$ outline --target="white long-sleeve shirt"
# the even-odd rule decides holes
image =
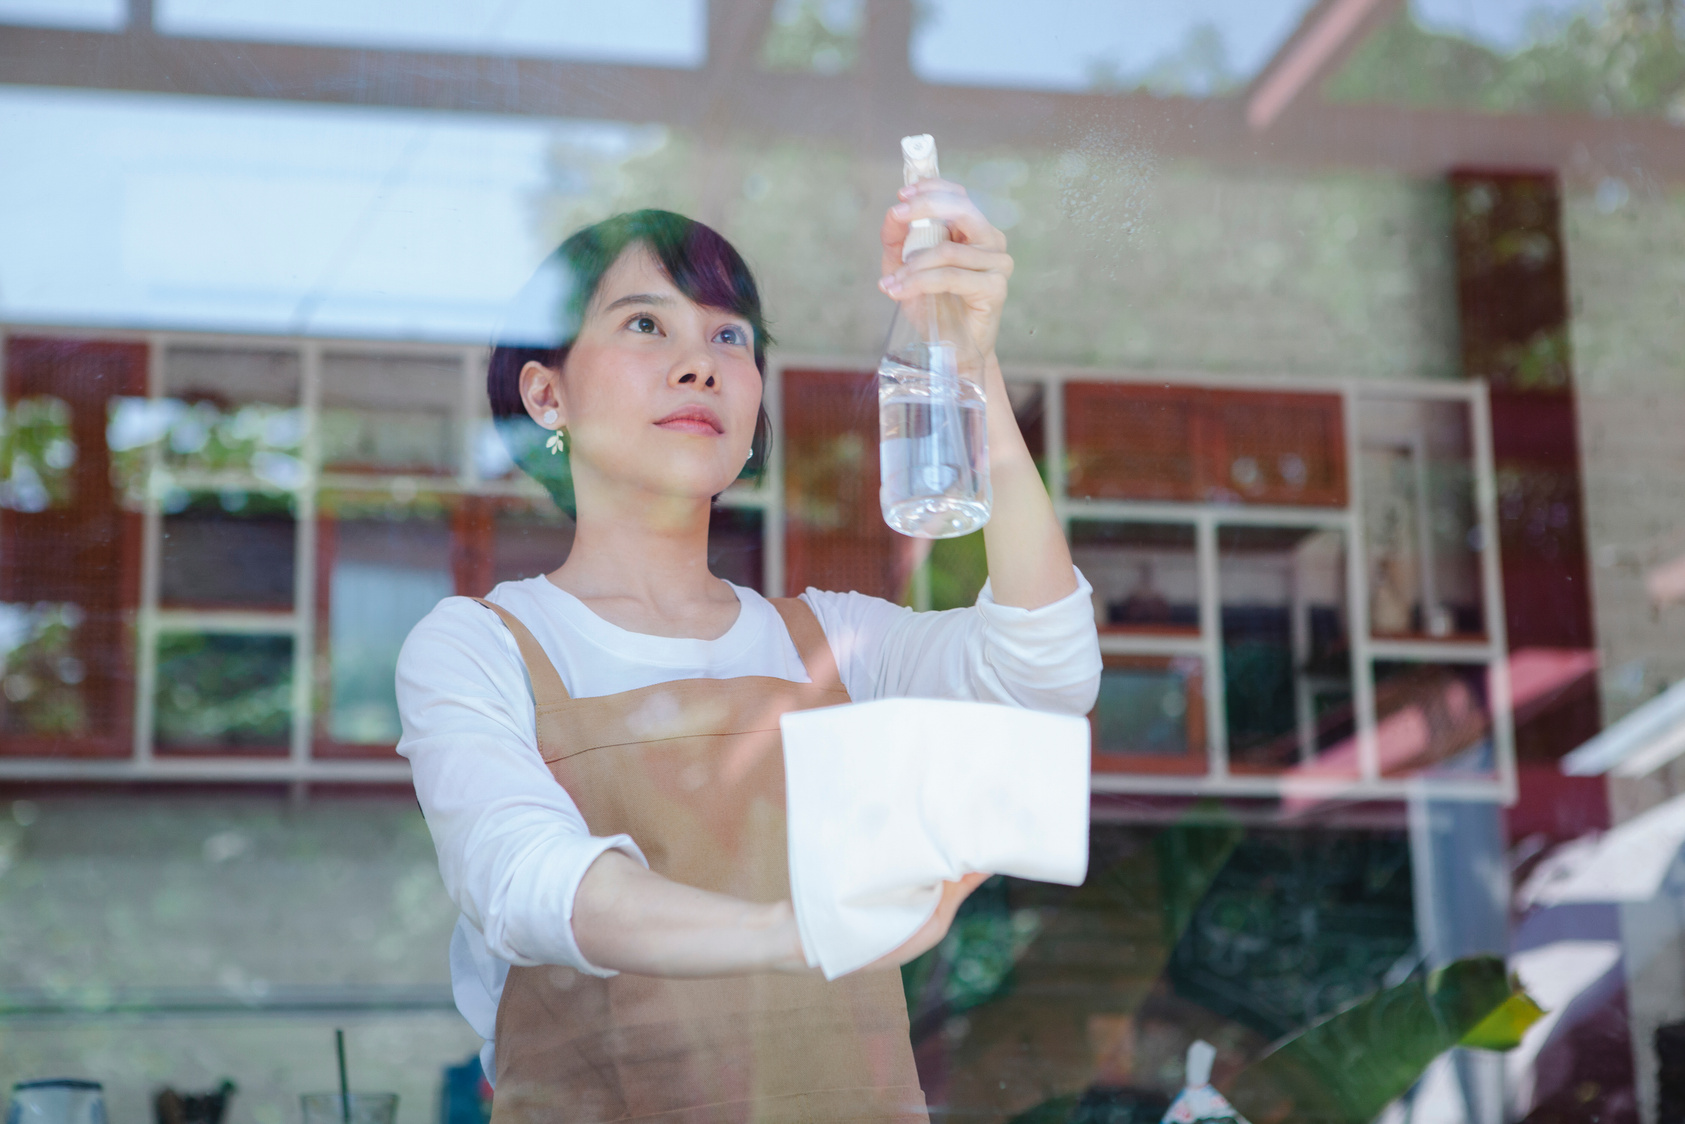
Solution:
[[[589,866],[606,850],[617,849],[643,862],[636,841],[625,835],[594,837],[570,795],[555,781],[538,753],[533,698],[514,638],[496,615],[466,597],[446,598],[411,631],[398,660],[396,687],[403,732],[397,751],[410,760],[416,791],[437,850],[444,885],[462,912],[449,950],[453,992],[459,1010],[487,1044],[481,1055],[490,1076],[496,1011],[509,965],[561,964],[595,975],[612,975],[586,962],[575,941],[571,922],[575,893]],[[855,702],[895,696],[973,699],[1081,715],[1094,705],[1101,667],[1089,584],[1078,573],[1078,591],[1036,611],[997,605],[987,584],[973,608],[919,613],[867,595],[807,590],[802,599],[813,609],[837,659],[842,680]],[[619,629],[543,577],[499,584],[487,598],[510,611],[532,631],[574,698],[598,697],[680,679],[766,676],[808,682],[800,656],[776,610],[754,590],[733,585],[742,607],[732,628],[714,640],[658,637]]]

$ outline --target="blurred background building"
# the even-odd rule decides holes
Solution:
[[[1653,1122],[1666,1090],[1653,1039],[1685,1014],[1680,723],[1663,692],[1685,675],[1685,316],[1685,14],[1670,0],[715,0],[261,3],[256,0],[0,0],[0,660],[0,1081],[71,1072],[105,1081],[118,1120],[143,1118],[153,1089],[237,1080],[236,1119],[292,1120],[298,1093],[332,1086],[331,1027],[345,1024],[362,1084],[400,1090],[409,1122],[435,1112],[441,1072],[478,1047],[450,1004],[444,951],[453,919],[400,758],[391,671],[405,633],[439,598],[554,569],[571,541],[568,523],[511,465],[485,419],[483,357],[502,305],[562,236],[619,209],[668,206],[720,227],[757,269],[777,340],[767,390],[777,441],[767,478],[722,496],[715,522],[716,573],[770,594],[853,588],[928,608],[968,605],[985,577],[976,539],[920,550],[880,522],[871,378],[891,308],[875,289],[880,215],[899,183],[898,137],[933,132],[945,168],[1008,235],[1018,268],[999,348],[1018,412],[1095,597],[1107,667],[1095,725],[1094,878],[1077,894],[996,882],[937,954],[905,975],[926,1090],[955,1119],[1005,1119],[1068,1100],[1072,1119],[1157,1120],[1194,1036],[1219,1044],[1219,1077],[1349,1001],[1465,954],[1504,954],[1552,1014],[1510,1055],[1447,1054],[1389,1119]],[[1626,845],[1649,857],[1642,878],[1598,878]]]

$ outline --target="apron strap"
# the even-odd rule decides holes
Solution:
[[[783,619],[790,637],[796,646],[805,669],[814,685],[831,690],[843,690],[843,686],[834,653],[812,609],[797,597],[768,599]]]
[[[533,690],[535,704],[538,708],[568,702],[570,696],[559,674],[537,640],[523,623],[506,609],[483,598],[473,598],[498,615],[511,633],[523,658]]]

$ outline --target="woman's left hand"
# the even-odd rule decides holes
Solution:
[[[984,217],[960,185],[941,179],[930,179],[900,189],[900,202],[888,209],[881,231],[883,249],[881,290],[897,301],[913,294],[951,293],[960,297],[969,311],[967,326],[982,353],[987,357],[995,345],[1014,260],[1006,251],[1006,237]],[[912,221],[925,218],[939,220],[948,226],[950,240],[902,262],[902,250]]]
[[[868,965],[866,969],[895,968],[911,961],[941,942],[948,932],[960,906],[971,893],[992,876],[986,873],[969,873],[954,881],[944,881],[936,908],[931,917],[906,941],[896,949]]]

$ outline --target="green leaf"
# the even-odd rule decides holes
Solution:
[[[1537,1018],[1538,1006],[1516,989],[1499,958],[1477,957],[1458,961],[1427,975],[1377,993],[1337,1013],[1279,1045],[1238,1077],[1228,1097],[1243,1114],[1254,1120],[1288,1120],[1301,1124],[1367,1124],[1418,1079],[1434,1059],[1457,1044],[1508,1043]]]
[[[1506,1001],[1462,1037],[1458,1044],[1465,1047],[1501,1051],[1513,1049],[1519,1045],[1525,1032],[1547,1013],[1529,996],[1518,988]]]

